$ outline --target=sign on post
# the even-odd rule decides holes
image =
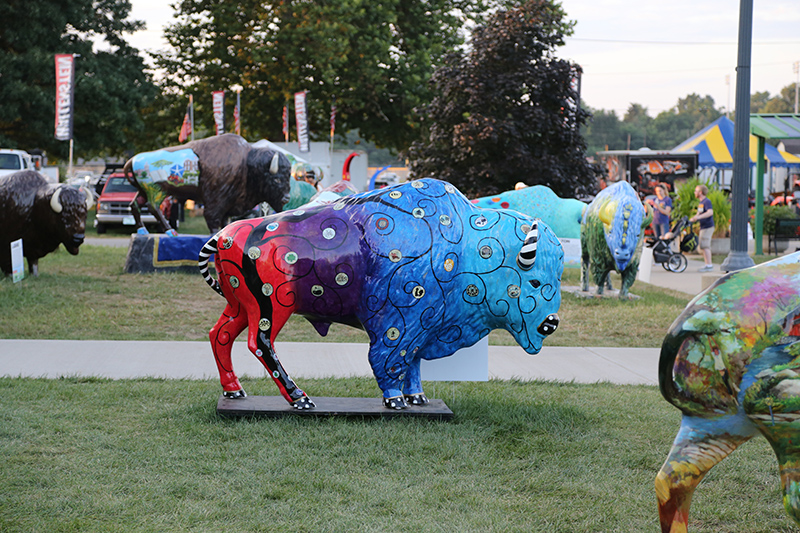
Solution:
[[[14,241],[10,243],[11,250],[12,278],[14,283],[21,281],[24,277],[24,264],[23,243],[22,238]]]

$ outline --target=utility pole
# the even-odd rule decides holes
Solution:
[[[793,62],[793,70],[796,75],[797,73],[797,80],[795,86],[795,95],[794,114],[798,114],[798,92],[800,89],[800,61]]]

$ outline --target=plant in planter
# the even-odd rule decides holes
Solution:
[[[727,196],[715,183],[704,183],[708,188],[708,192],[707,196],[711,202],[713,208],[715,228],[714,237],[724,237],[728,235],[729,231],[731,215],[731,205]],[[674,207],[672,215],[673,220],[682,216],[686,216],[690,218],[697,213],[698,200],[694,197],[694,188],[702,183],[699,179],[695,177],[682,183],[676,187],[676,192],[674,200]]]

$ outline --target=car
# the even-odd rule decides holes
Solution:
[[[130,226],[135,230],[136,224],[131,209],[131,204],[137,192],[136,188],[129,182],[123,173],[112,173],[107,178],[97,202],[97,210],[94,225],[98,234],[102,234],[106,232],[107,227],[117,225]],[[156,217],[149,212],[146,206],[140,208],[143,224],[157,224]]]

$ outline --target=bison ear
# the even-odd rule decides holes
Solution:
[[[280,153],[276,152],[273,157],[271,162],[270,169],[270,173],[274,175],[278,173],[279,169],[279,154]]]
[[[517,265],[523,270],[529,270],[533,267],[535,260],[538,240],[539,238],[538,221],[536,220],[531,224],[531,228],[524,241],[521,249],[517,257]]]
[[[81,189],[84,193],[86,197],[86,205],[87,211],[93,207],[94,203],[94,198],[92,194],[88,188],[82,187],[81,188]]]
[[[59,198],[61,191],[61,186],[55,189],[50,201],[50,205],[52,209],[55,213],[61,213],[63,209]]]

